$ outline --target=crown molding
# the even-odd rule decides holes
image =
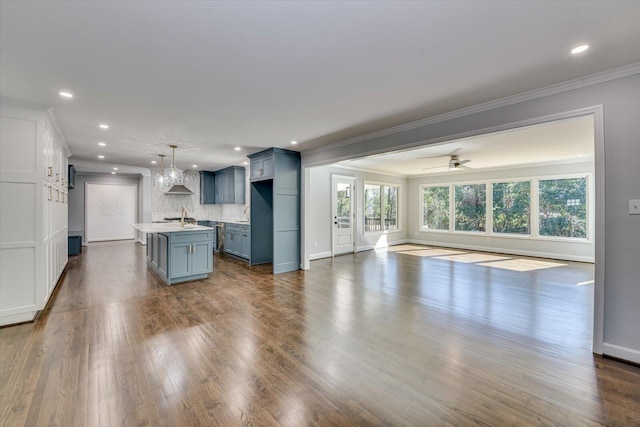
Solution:
[[[514,95],[448,112],[369,133],[304,151],[301,153],[308,154],[314,154],[358,143],[372,139],[386,136],[470,115],[540,98],[623,78],[640,73],[640,62],[639,62],[555,84]]]

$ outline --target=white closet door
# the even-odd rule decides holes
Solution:
[[[86,183],[86,236],[87,242],[133,239],[135,238],[135,231],[131,224],[136,222],[137,189],[135,185],[90,184]]]

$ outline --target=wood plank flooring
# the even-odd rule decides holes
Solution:
[[[311,262],[313,269],[272,276],[265,267],[254,269],[225,257],[215,257],[215,271],[209,279],[167,287],[146,269],[143,247],[129,242],[94,243],[72,260],[50,303],[36,322],[0,329],[0,426],[219,426],[482,425],[640,426],[640,368],[595,356],[590,352],[593,266],[589,265],[408,245]]]

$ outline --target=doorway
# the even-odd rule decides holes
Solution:
[[[86,183],[86,241],[91,242],[115,240],[135,240],[135,229],[130,225],[136,222],[137,189],[136,185],[102,184],[94,184]]]
[[[355,188],[355,177],[336,175],[332,175],[332,219],[333,223],[332,234],[332,246],[333,256],[355,252],[355,214],[354,210]]]

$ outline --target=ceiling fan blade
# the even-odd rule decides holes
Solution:
[[[457,163],[460,165],[461,165],[471,162],[471,160],[469,159],[465,159],[467,160],[461,160]]]
[[[450,156],[448,155],[436,155],[432,156],[428,156],[415,158],[418,159],[428,159],[441,158],[445,158]]]

